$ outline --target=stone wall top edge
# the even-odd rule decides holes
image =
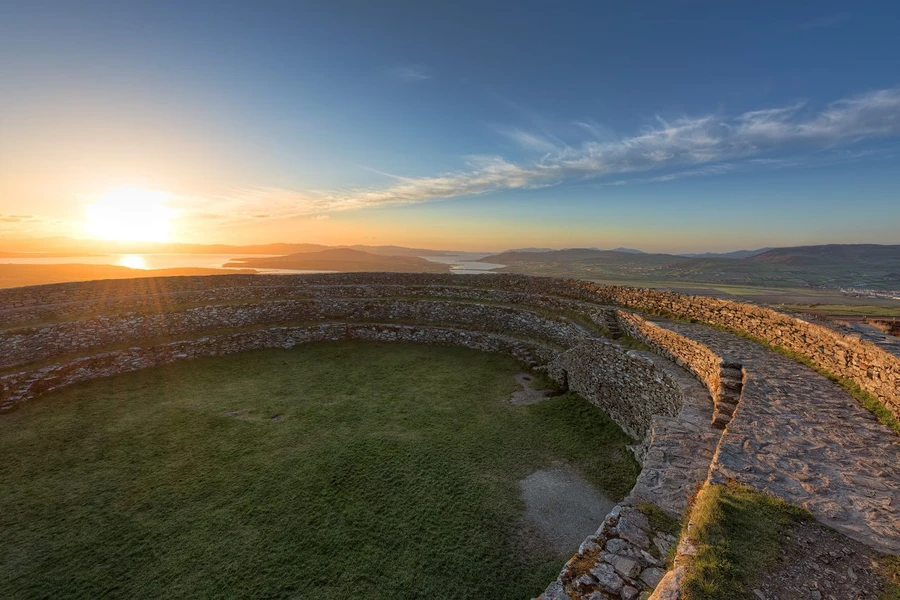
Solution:
[[[41,300],[76,292],[81,293],[97,291],[109,292],[162,293],[171,290],[215,289],[232,286],[245,287],[275,287],[301,283],[318,284],[339,284],[356,285],[396,283],[402,285],[414,285],[418,281],[422,286],[439,282],[448,285],[482,288],[503,287],[496,285],[514,282],[534,282],[564,284],[564,280],[557,278],[516,274],[488,274],[490,275],[374,272],[356,273],[282,274],[229,274],[202,276],[171,276],[65,282],[0,289],[0,304],[22,299],[30,301],[27,306],[36,306],[42,304]]]
[[[795,316],[752,303],[645,288],[599,284],[577,279],[505,273],[491,274],[380,273],[270,274],[263,275],[229,274],[205,276],[175,276],[127,279],[116,279],[61,283],[0,289],[0,309],[25,309],[53,303],[78,302],[98,292],[117,296],[128,295],[129,289],[148,295],[179,291],[214,289],[232,286],[245,286],[249,288],[286,286],[304,283],[312,285],[358,285],[375,284],[422,285],[437,284],[488,289],[525,286],[529,283],[571,296],[587,295],[596,296],[596,300],[609,301],[639,309],[652,309],[652,301],[667,301],[694,304],[716,310],[731,310],[801,329],[841,344],[849,344],[892,362],[897,359],[872,342],[855,338],[819,324],[807,322]],[[624,301],[623,296],[644,296],[649,302]]]

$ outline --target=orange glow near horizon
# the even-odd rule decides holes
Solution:
[[[172,228],[172,221],[177,215],[176,211],[166,206],[165,202],[169,197],[167,193],[127,187],[111,190],[86,208],[85,232],[94,238],[111,241],[152,242],[167,242]]]
[[[134,269],[141,269],[145,270],[148,269],[145,259],[142,255],[128,254],[121,257],[118,265]]]

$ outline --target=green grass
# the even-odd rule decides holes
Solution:
[[[811,518],[808,512],[776,498],[757,492],[737,483],[723,485],[708,485],[700,491],[691,514],[694,526],[689,535],[696,541],[698,553],[689,561],[682,584],[683,600],[735,600],[756,598],[750,591],[758,575],[777,562],[781,552],[784,531],[796,522]]]
[[[900,317],[900,306],[895,307],[877,306],[868,306],[837,304],[820,304],[812,303],[810,304],[785,304],[780,307],[787,310],[815,313],[832,316],[857,316],[880,317]]]
[[[900,600],[900,556],[889,556],[884,558],[883,565],[884,563],[885,588],[879,597],[879,600]]]
[[[527,407],[504,402],[515,387],[512,376],[523,368],[509,357],[456,348],[413,345],[339,342],[195,360],[75,386],[29,403],[0,419],[0,593],[1,598],[342,598],[526,598],[539,594],[568,558],[534,547],[523,526],[518,480],[556,460],[567,461],[614,501],[631,488],[639,469],[624,446],[633,442],[600,411],[575,395],[564,395]]]
[[[662,509],[652,502],[642,502],[636,508],[647,517],[650,525],[656,531],[661,531],[678,537],[682,526],[680,520],[669,516]]]

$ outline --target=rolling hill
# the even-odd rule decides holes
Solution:
[[[297,253],[283,256],[237,259],[226,264],[225,268],[239,268],[309,270],[352,272],[375,272],[379,271],[398,272],[418,272],[445,273],[449,271],[449,265],[431,262],[419,257],[375,254],[349,248],[337,248],[320,251]]]
[[[78,281],[176,276],[218,275],[223,274],[253,274],[257,271],[250,269],[233,269],[183,268],[158,269],[154,270],[135,269],[122,266],[85,264],[52,264],[48,265],[22,264],[0,264],[0,288]]]
[[[686,282],[779,287],[842,288],[860,288],[880,290],[900,290],[900,245],[851,244],[792,247],[770,249],[741,258],[718,256],[693,258],[666,254],[637,254],[589,249],[572,249],[549,252],[508,252],[486,257],[482,261],[507,265],[502,271],[626,282]]]

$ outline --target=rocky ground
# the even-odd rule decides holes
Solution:
[[[873,600],[880,597],[886,584],[884,557],[862,544],[816,522],[800,522],[785,533],[783,552],[778,567],[765,574],[753,590],[754,596],[760,600]]]
[[[659,321],[660,325],[706,345],[719,355],[730,357],[743,364],[747,372],[741,403],[721,442],[712,475],[715,483],[733,479],[807,509],[820,521],[848,536],[880,551],[900,554],[900,438],[841,388],[813,370],[747,339],[700,324]]]

